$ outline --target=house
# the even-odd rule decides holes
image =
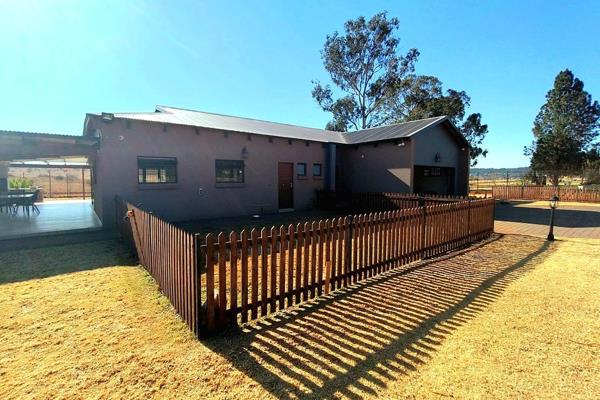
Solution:
[[[463,195],[467,193],[469,166],[469,144],[445,116],[344,133],[170,107],[157,106],[155,112],[86,114],[83,136],[98,140],[96,153],[92,158],[94,206],[105,227],[111,227],[115,215],[114,200],[117,195],[137,203],[172,221],[275,212],[290,209],[304,209],[312,206],[316,190],[322,189],[361,192],[412,192]]]

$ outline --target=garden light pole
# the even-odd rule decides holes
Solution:
[[[549,203],[551,210],[550,224],[549,233],[547,237],[548,242],[549,241],[554,241],[554,236],[553,232],[554,226],[554,219],[555,209],[557,208],[559,200],[559,197],[555,195],[550,199]]]

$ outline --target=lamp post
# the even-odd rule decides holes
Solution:
[[[550,226],[549,231],[547,238],[548,241],[554,241],[554,236],[553,232],[554,226],[554,219],[555,209],[557,208],[559,200],[559,197],[555,195],[550,199],[549,203],[551,210]]]

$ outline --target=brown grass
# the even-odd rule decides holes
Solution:
[[[105,261],[87,263],[95,269],[61,274],[60,266],[67,256],[88,260],[113,249],[115,265],[123,262],[122,249],[108,242],[50,248],[48,258],[41,249],[0,254],[0,335],[0,398],[253,398],[351,398],[372,397],[395,398],[552,398],[565,397],[596,398],[600,390],[599,275],[600,241],[558,241],[551,244],[535,237],[506,236],[477,249],[428,263],[407,273],[391,272],[315,302],[249,325],[241,331],[199,342],[186,329],[148,275],[139,267],[117,266],[99,268]],[[6,272],[24,266],[54,271],[42,279],[20,279]]]

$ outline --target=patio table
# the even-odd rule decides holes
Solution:
[[[0,211],[5,208],[7,209],[7,212],[11,212],[16,214],[19,206],[22,206],[29,216],[30,212],[29,207],[32,207],[33,210],[39,211],[34,203],[34,199],[36,195],[31,193],[29,194],[4,194],[0,195]]]

